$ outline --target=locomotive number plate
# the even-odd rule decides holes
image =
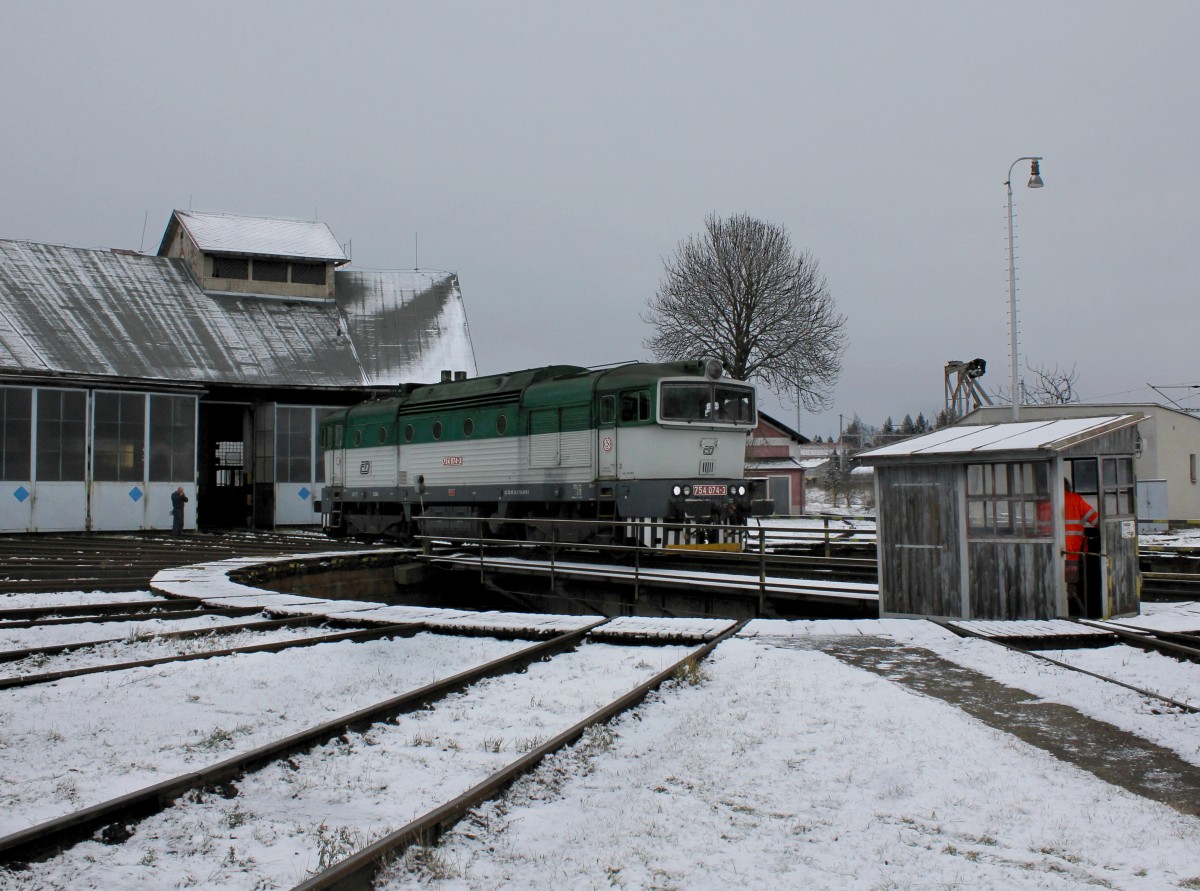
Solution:
[[[462,465],[462,456],[444,456],[442,459],[443,466],[458,466]]]
[[[705,495],[709,496],[718,495],[722,496],[727,494],[727,485],[706,484],[702,485],[697,485],[692,488],[695,495]]]

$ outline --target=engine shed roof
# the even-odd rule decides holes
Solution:
[[[475,373],[474,357],[457,276],[443,272],[336,271],[334,300],[293,300],[246,295],[212,294],[202,291],[184,260],[0,239],[0,374],[58,379],[86,378],[279,388],[385,387],[407,382],[437,380],[443,367]]]

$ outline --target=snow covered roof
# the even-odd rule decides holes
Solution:
[[[163,254],[173,233],[175,221],[183,226],[202,252],[324,260],[345,263],[348,259],[327,224],[319,221],[302,221],[249,217],[218,213],[207,213],[175,210],[158,253]]]
[[[793,470],[802,469],[805,465],[801,462],[791,457],[783,457],[779,458],[764,458],[748,461],[745,465],[745,470]]]
[[[450,273],[427,271],[378,271],[343,269],[335,272],[336,300],[345,316],[351,338],[358,348],[363,376],[369,386],[393,385],[399,382],[437,382],[442,369],[465,371],[472,377],[477,371],[458,277]]]
[[[457,276],[449,273],[335,272],[336,301],[300,301],[204,293],[184,260],[0,240],[0,371],[56,377],[99,377],[184,383],[303,388],[368,387],[437,380],[442,368],[476,372]]]
[[[1087,440],[1135,424],[1142,419],[1142,415],[1112,415],[1097,417],[1058,419],[974,425],[956,425],[859,454],[857,458],[866,464],[880,459],[982,454],[1021,451],[1059,451]]]

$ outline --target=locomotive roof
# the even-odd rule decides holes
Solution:
[[[651,385],[663,378],[694,377],[704,379],[705,365],[703,359],[666,363],[629,363],[613,367],[593,370],[571,365],[556,365],[448,382],[410,386],[406,392],[360,404],[349,410],[348,417],[351,423],[372,423],[405,409],[427,409],[440,406],[468,405],[491,402],[507,398],[527,406],[543,406],[590,400],[592,392]]]

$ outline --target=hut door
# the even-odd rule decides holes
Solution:
[[[960,509],[956,481],[934,468],[913,466],[891,469],[885,497],[890,519],[880,529],[881,609],[884,614],[923,615],[953,617],[962,615],[960,565],[958,542]]]

